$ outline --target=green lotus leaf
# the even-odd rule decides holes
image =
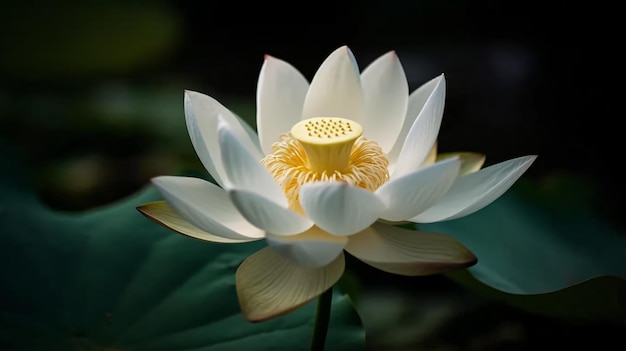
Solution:
[[[235,290],[235,272],[239,264],[249,255],[262,247],[263,242],[235,245],[225,245],[203,242],[174,233],[149,220],[135,210],[137,205],[161,199],[151,186],[115,204],[81,213],[59,213],[46,208],[31,191],[27,175],[22,172],[14,157],[3,152],[0,144],[0,155],[4,161],[0,167],[0,286],[0,350],[67,350],[96,351],[133,350],[137,351],[180,350],[308,350],[312,333],[315,311],[315,301],[283,317],[260,323],[249,323],[241,316]],[[363,350],[365,338],[360,319],[348,298],[338,293],[336,288],[327,343],[328,350]]]
[[[623,302],[623,294],[626,290],[626,236],[620,232],[617,225],[599,211],[593,200],[593,185],[567,174],[554,173],[539,181],[523,179],[493,204],[467,217],[445,222],[418,225],[422,230],[442,232],[452,236],[472,250],[479,259],[477,264],[468,270],[471,274],[457,272],[449,275],[466,286],[490,296],[536,312],[580,319],[606,319],[626,322],[626,306]]]

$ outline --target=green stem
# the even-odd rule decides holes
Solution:
[[[323,351],[324,349],[329,324],[331,311],[333,289],[332,287],[319,296],[318,301],[313,334],[310,351]]]

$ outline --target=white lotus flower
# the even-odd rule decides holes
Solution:
[[[442,74],[409,94],[403,69],[395,52],[388,52],[360,73],[351,51],[345,46],[337,49],[325,60],[310,83],[291,64],[267,55],[259,77],[257,93],[257,134],[242,120],[213,98],[193,91],[185,92],[185,114],[190,137],[197,154],[218,185],[197,178],[170,176],[155,177],[153,182],[166,200],[141,206],[138,210],[156,221],[180,233],[203,240],[221,243],[238,243],[264,239],[268,246],[245,260],[237,270],[236,283],[242,311],[250,321],[260,321],[286,313],[312,300],[334,285],[344,272],[344,250],[366,263],[387,272],[411,276],[437,273],[474,264],[477,258],[462,245],[446,235],[402,229],[391,224],[402,221],[422,223],[450,220],[471,214],[492,202],[507,190],[534,161],[535,156],[520,157],[481,169],[484,155],[465,153],[436,158],[435,146],[444,108],[445,82]]]

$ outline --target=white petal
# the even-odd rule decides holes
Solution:
[[[236,240],[245,240],[251,238],[261,238],[265,236],[264,232],[253,226],[242,216],[232,204],[224,190],[211,183],[199,178],[168,176],[162,176],[151,179],[152,181],[168,203],[180,216],[195,226],[205,231],[224,238]]]
[[[393,175],[398,176],[417,170],[427,157],[431,149],[437,138],[443,114],[445,99],[445,80],[442,74],[439,80],[423,107],[408,133],[399,155],[393,171]]]
[[[251,155],[260,160],[262,156],[258,142],[255,137],[249,126],[230,111],[214,99],[206,95],[191,91],[185,91],[184,105],[187,128],[193,145],[198,156],[205,167],[219,184],[223,186],[225,179],[223,167],[221,162],[220,149],[217,132],[218,120],[218,116],[222,116],[226,123],[230,125],[234,133]]]
[[[228,176],[228,181],[224,187],[228,190],[233,188],[255,192],[284,207],[288,207],[288,201],[282,189],[263,165],[249,153],[247,149],[237,139],[229,125],[220,118],[218,125],[219,140],[221,147],[221,156],[224,168],[224,173]]]
[[[221,161],[220,149],[217,136],[211,135],[210,131],[217,131],[217,116],[210,113],[195,113],[192,104],[190,96],[194,96],[199,93],[185,91],[185,109],[186,123],[189,135],[196,152],[203,165],[219,185],[223,186],[226,177]],[[201,115],[209,114],[201,118],[196,118],[196,114]],[[205,131],[206,137],[204,136],[202,131]]]
[[[265,155],[262,150],[257,132],[247,123],[243,119],[233,112],[229,110],[226,111],[229,113],[225,113],[220,116],[225,116],[228,114],[232,115],[237,124],[234,128],[234,132],[238,135],[237,129],[239,125],[247,137],[248,138],[242,137],[242,141],[246,146],[250,153],[259,159],[262,159]],[[229,124],[235,124],[229,122]]]
[[[377,223],[364,231],[348,238],[348,243],[345,249],[351,254],[369,265],[390,273],[411,276],[425,275],[445,272],[454,269],[464,268],[475,264],[477,260],[473,253],[456,240],[446,235],[409,230]]]
[[[365,69],[361,76],[365,105],[365,118],[362,122],[364,137],[377,142],[384,152],[389,152],[396,140],[401,129],[407,111],[408,95],[408,85],[404,71],[396,53],[392,51],[380,57]]]
[[[266,247],[246,259],[239,267],[236,274],[236,285],[239,302],[244,316],[247,320],[254,322],[262,321],[282,315],[292,311],[314,299],[333,286],[343,274],[345,265],[344,255],[340,254],[333,262],[326,266],[318,268],[308,268],[300,266],[276,252],[271,247]]]
[[[386,206],[379,218],[391,221],[401,221],[406,220],[422,212],[430,207],[440,199],[448,190],[455,180],[459,173],[461,163],[459,159],[451,158],[434,164],[398,178],[393,178],[388,182],[379,188],[375,193],[383,202]]]
[[[351,235],[364,229],[376,221],[384,207],[381,201],[370,191],[338,182],[315,182],[302,186],[300,192],[300,202],[307,215],[313,220],[318,227],[334,235]]]
[[[232,201],[237,208],[246,219],[255,226],[273,234],[280,235],[292,235],[301,233],[309,229],[314,223],[306,217],[300,215],[285,207],[283,207],[268,199],[254,192],[243,190],[233,189],[228,191]]]
[[[272,154],[272,143],[279,141],[279,136],[289,131],[294,124],[300,121],[305,97],[309,87],[308,82],[301,73],[288,63],[282,60],[266,55],[259,78],[257,88],[257,113],[256,118],[259,137],[262,149],[265,154]]]
[[[239,243],[248,242],[261,239],[262,238],[232,239],[212,234],[205,231],[197,227],[190,223],[173,210],[165,201],[156,201],[137,207],[138,210],[147,217],[160,224],[183,235],[206,241],[221,243]]]
[[[305,99],[302,115],[302,119],[317,117],[343,117],[361,123],[364,118],[364,103],[358,67],[352,53],[346,45],[335,50],[322,64],[314,76]]]
[[[266,235],[266,240],[273,249],[301,266],[314,268],[325,266],[337,258],[342,252],[344,247],[348,240],[346,236],[335,236],[328,233],[313,225],[308,231],[297,235],[287,236]]]
[[[536,156],[524,156],[496,164],[475,172],[459,177],[442,199],[432,207],[409,220],[414,222],[427,223],[453,219],[463,217],[481,209],[488,205],[499,197],[512,186],[515,181],[527,170],[536,158]]]
[[[444,76],[440,75],[419,87],[409,96],[406,114],[402,127],[399,133],[394,146],[388,154],[388,156],[390,163],[390,170],[396,167],[395,166],[403,146],[411,128],[420,114],[436,87],[437,87],[444,78]],[[440,122],[434,121],[431,123],[436,124],[437,131],[434,133],[438,135],[438,130]],[[443,116],[439,116],[440,119]]]

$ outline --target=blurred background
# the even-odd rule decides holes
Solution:
[[[349,45],[362,68],[382,54],[395,49],[404,67],[411,91],[442,72],[447,78],[446,108],[439,138],[440,151],[475,151],[487,154],[487,165],[528,154],[540,155],[524,178],[537,183],[556,174],[580,181],[590,203],[610,225],[623,230],[622,200],[625,192],[619,165],[623,157],[617,93],[618,52],[622,41],[613,14],[616,10],[598,3],[577,6],[570,3],[493,2],[381,0],[337,3],[307,2],[279,8],[262,3],[147,0],[141,1],[48,2],[44,1],[4,2],[0,9],[0,137],[21,150],[31,171],[33,186],[44,203],[58,211],[76,212],[94,208],[123,198],[146,186],[152,176],[203,171],[186,133],[183,110],[183,89],[195,90],[212,96],[254,125],[256,79],[266,53],[290,62],[310,80],[324,57],[341,45]],[[532,312],[471,292],[443,276],[406,280],[381,274],[353,262],[355,278],[363,288],[360,311],[373,350],[524,350],[542,346],[569,347],[614,342],[624,327],[606,322],[583,323]]]

